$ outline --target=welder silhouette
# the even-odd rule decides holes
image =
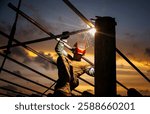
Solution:
[[[54,96],[71,96],[71,91],[75,89],[79,84],[79,82],[78,77],[85,73],[86,73],[91,76],[94,76],[94,69],[91,65],[86,62],[82,62],[81,59],[84,54],[85,54],[86,50],[86,45],[84,43],[76,42],[74,46],[72,52],[73,50],[73,57],[67,53],[64,49],[64,43],[67,43],[67,38],[70,36],[64,36],[66,37],[62,37],[61,39],[57,44],[55,48],[55,50],[59,57],[57,59],[58,77],[57,83],[55,87]],[[68,32],[63,32],[63,35],[68,34]]]

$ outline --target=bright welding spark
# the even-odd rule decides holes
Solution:
[[[96,30],[96,28],[93,28],[88,31],[92,36],[95,36]],[[88,24],[87,27],[89,28]]]
[[[92,34],[92,36],[95,36],[96,30],[95,28],[91,28],[93,29],[89,30],[90,34]]]

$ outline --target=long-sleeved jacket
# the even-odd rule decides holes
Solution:
[[[54,87],[57,89],[59,89],[63,91],[63,89],[69,88],[64,92],[68,91],[69,92],[79,85],[78,77],[85,73],[87,73],[89,75],[94,76],[94,68],[89,64],[85,62],[79,61],[72,60],[74,59],[68,54],[67,53],[64,49],[64,43],[60,41],[61,42],[58,42],[55,48],[55,50],[59,56],[57,60],[58,76],[59,77],[57,83],[58,84]]]

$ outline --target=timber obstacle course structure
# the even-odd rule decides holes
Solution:
[[[59,38],[63,36],[62,34],[56,35],[53,34],[45,29],[45,27],[41,25],[33,19],[19,9],[21,4],[21,0],[19,0],[18,7],[16,8],[13,4],[9,3],[8,6],[13,10],[16,12],[16,17],[11,31],[9,35],[4,32],[0,31],[0,34],[4,36],[9,39],[8,41],[8,45],[4,46],[1,46],[0,49],[2,50],[6,49],[5,53],[0,53],[0,54],[4,59],[1,66],[0,71],[1,72],[6,72],[16,77],[37,85],[42,88],[46,90],[42,92],[40,92],[32,89],[15,83],[4,79],[0,78],[0,81],[31,91],[41,96],[46,96],[46,92],[50,90],[51,91],[55,91],[51,88],[55,85],[56,81],[56,80],[30,67],[8,56],[11,52],[10,53],[10,48],[21,46],[26,49],[32,52],[46,61],[47,61],[51,64],[57,65],[56,64],[56,63],[45,56],[41,54],[37,51],[26,45],[35,43],[54,39],[58,41],[59,40],[61,40]],[[142,96],[137,90],[129,89],[121,83],[120,82],[116,80],[116,52],[121,56],[139,73],[146,81],[150,82],[150,79],[135,66],[120,50],[116,48],[116,33],[115,29],[116,23],[114,18],[110,17],[104,17],[96,16],[95,23],[95,25],[84,16],[71,2],[67,0],[63,0],[63,2],[75,12],[86,24],[90,26],[90,28],[69,32],[66,36],[70,35],[74,35],[79,33],[88,31],[93,28],[96,28],[97,31],[95,35],[95,65],[85,57],[81,58],[90,64],[95,67],[95,85],[81,77],[78,78],[91,86],[95,87],[95,96],[115,96],[117,95],[116,88],[116,83],[123,87],[123,88],[127,90],[131,97],[132,96]],[[34,40],[23,42],[17,41],[14,37],[16,29],[17,19],[18,21],[18,15],[22,16],[37,27],[47,34],[49,37],[42,38]],[[32,80],[10,71],[9,70],[4,68],[4,66],[6,59],[8,59],[13,62],[43,77],[54,83],[48,87]],[[0,87],[0,89],[13,92],[14,93],[25,96],[29,96],[28,94],[9,89],[4,87]],[[71,50],[73,48],[67,44],[65,44],[66,47]],[[0,93],[3,96],[11,96],[4,93]],[[81,94],[83,93],[77,90],[73,90]],[[12,42],[16,42],[13,45]]]

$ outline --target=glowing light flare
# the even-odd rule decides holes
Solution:
[[[92,36],[95,36],[96,30],[96,28],[93,28],[88,31]],[[89,28],[89,25],[86,26]]]
[[[37,55],[30,51],[26,51],[28,54],[28,56],[33,57],[37,57]]]
[[[32,57],[36,57],[39,56],[30,51],[26,50],[26,51],[28,54],[28,56]],[[49,52],[43,51],[43,52],[45,56],[49,56],[49,53],[51,56],[55,56],[53,55],[56,54],[51,52],[51,54]],[[39,51],[39,53],[40,53],[40,52]]]

